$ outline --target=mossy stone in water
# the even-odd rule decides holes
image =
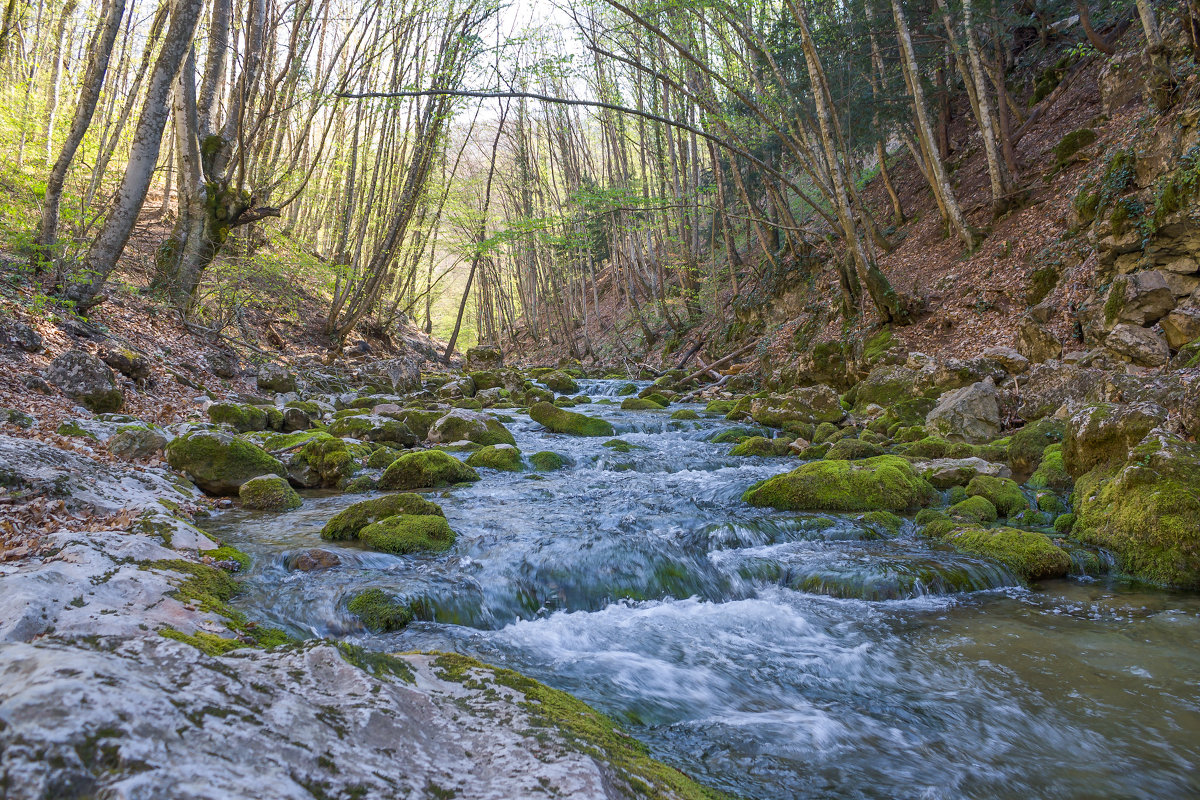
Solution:
[[[300,484],[307,487],[315,487],[319,486],[335,488],[344,484],[358,471],[359,467],[349,446],[345,441],[323,432],[309,434],[309,438],[289,465],[289,471]]]
[[[843,438],[833,444],[824,457],[829,460],[854,460],[873,457],[884,454],[883,448],[876,444],[859,439],[849,438]]]
[[[761,434],[762,429],[740,426],[728,428],[717,433],[707,440],[711,443],[717,444],[730,443],[740,443],[750,438]]]
[[[216,403],[208,407],[207,413],[211,421],[217,424],[227,424],[241,432],[264,431],[268,426],[267,415],[263,409],[254,406],[229,403]]]
[[[671,420],[696,420],[700,419],[700,415],[695,411],[691,409],[679,409],[671,414]]]
[[[353,614],[370,630],[377,633],[398,631],[406,627],[412,620],[414,616],[409,605],[396,601],[390,594],[378,588],[370,588],[354,596],[347,605],[347,609]]]
[[[904,523],[903,518],[893,513],[886,511],[873,511],[862,515],[861,521],[874,528],[881,529],[894,536],[898,534],[902,528]]]
[[[580,390],[579,386],[572,377],[561,371],[554,370],[539,377],[540,382],[555,392],[562,394],[577,394]]]
[[[948,511],[950,517],[955,520],[972,523],[991,523],[996,521],[999,515],[995,506],[987,498],[980,496],[972,496],[950,507]]]
[[[529,414],[532,419],[553,432],[581,436],[613,436],[615,432],[611,424],[605,420],[558,408],[547,402],[538,402],[530,408]]]
[[[613,439],[603,443],[603,446],[616,452],[625,453],[631,452],[635,450],[644,450],[649,449],[643,446],[634,444],[621,439]]]
[[[322,539],[337,541],[354,539],[364,527],[388,517],[399,515],[435,516],[443,514],[442,509],[437,505],[414,493],[398,493],[355,503],[332,517],[321,530]]]
[[[969,497],[981,496],[989,500],[998,512],[1005,517],[1011,517],[1029,508],[1029,503],[1019,487],[1012,479],[982,475],[978,475],[968,483],[966,490]]]
[[[883,510],[904,512],[929,504],[936,495],[932,486],[917,474],[908,460],[896,456],[885,455],[859,461],[818,461],[804,464],[791,472],[771,478],[752,487],[743,496],[744,501],[756,506],[767,506],[785,510],[864,511]]]
[[[705,409],[706,413],[727,414],[734,409],[735,402],[731,400],[714,400],[707,404]]]
[[[411,515],[403,514],[388,517],[364,527],[358,533],[359,540],[374,550],[396,554],[405,554],[417,552],[441,552],[451,548],[457,536],[443,516],[435,515]]]
[[[166,448],[167,461],[172,467],[185,473],[206,493],[214,495],[234,495],[245,481],[265,474],[286,475],[283,464],[260,447],[226,432],[199,431],[183,435],[173,440]]]
[[[661,408],[665,408],[671,404],[671,399],[660,392],[645,392],[639,395],[639,399],[648,400]]]
[[[1049,417],[1044,417],[1014,432],[1010,438],[1008,457],[1008,463],[1016,473],[1027,474],[1038,468],[1042,460],[1044,452],[1049,445],[1061,442],[1066,428],[1062,422]]]
[[[475,452],[465,461],[469,466],[477,468],[487,468],[505,471],[522,471],[524,467],[520,450],[511,445],[490,445]]]
[[[292,488],[284,478],[274,475],[265,475],[247,480],[239,489],[239,497],[244,508],[273,511],[283,511],[301,507],[302,500],[298,493]]]
[[[664,407],[649,399],[637,397],[629,397],[622,401],[621,406],[622,410],[660,410]]]
[[[1040,463],[1028,482],[1029,486],[1035,488],[1048,488],[1062,491],[1069,490],[1074,484],[1074,480],[1066,470],[1064,464],[1061,444],[1055,444],[1045,447]]]
[[[565,457],[557,453],[550,451],[540,451],[530,456],[529,460],[534,469],[543,472],[547,472],[556,471],[565,467],[568,463]]]
[[[404,453],[389,447],[383,446],[375,450],[368,458],[365,463],[365,466],[372,469],[385,469]]]
[[[638,393],[638,387],[632,383],[627,383],[618,388],[616,395],[622,397],[624,397]]]
[[[388,467],[380,478],[379,485],[381,489],[411,489],[434,488],[472,481],[477,481],[481,478],[476,471],[457,459],[439,450],[426,450],[403,455]]]
[[[942,540],[961,552],[985,557],[1000,563],[1025,580],[1034,581],[1066,576],[1071,565],[1069,554],[1057,546],[1043,533],[1005,527],[989,529],[974,527],[959,527],[942,536]]]
[[[789,442],[785,439],[769,439],[759,436],[755,436],[744,440],[735,446],[730,452],[730,456],[742,456],[775,457],[785,456],[789,454]]]

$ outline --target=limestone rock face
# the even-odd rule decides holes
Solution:
[[[1017,375],[1026,373],[1030,367],[1030,360],[1014,348],[1006,347],[995,347],[984,351],[983,357],[997,363],[1010,374]]]
[[[1170,354],[1166,340],[1152,330],[1132,324],[1119,324],[1112,329],[1105,341],[1106,348],[1113,353],[1139,366],[1150,367],[1160,367],[1168,361]]]
[[[124,395],[117,386],[112,370],[99,359],[83,350],[71,350],[60,355],[53,360],[46,373],[46,379],[59,388],[68,396],[78,401],[95,413],[117,412],[124,406]]]
[[[1056,336],[1045,327],[1033,315],[1027,314],[1019,319],[1017,334],[1017,352],[1029,362],[1040,363],[1059,358],[1062,354],[1062,344]]]
[[[926,417],[926,427],[948,439],[979,443],[990,441],[1000,433],[1000,418],[996,387],[991,377],[982,381],[952,391],[944,395],[938,404]]]
[[[1108,299],[1105,304],[1105,319],[1108,324],[1128,323],[1140,326],[1153,325],[1169,313],[1176,305],[1175,295],[1161,272],[1153,269],[1130,275],[1113,283]]]
[[[257,385],[260,390],[281,393],[296,391],[296,380],[294,374],[279,364],[269,363],[260,367],[257,376]]]
[[[1027,421],[1033,421],[1055,413],[1066,402],[1102,399],[1105,373],[1078,365],[1068,365],[1055,361],[1035,366],[1021,385],[1020,392],[1020,403],[1017,410],[1020,417]]]
[[[1160,321],[1165,335],[1167,344],[1172,350],[1176,350],[1200,338],[1200,308],[1188,307],[1190,308],[1176,308]]]

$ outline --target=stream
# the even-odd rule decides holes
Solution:
[[[739,497],[752,483],[796,466],[796,459],[739,458],[708,438],[735,424],[692,405],[643,412],[595,403],[572,410],[605,417],[634,449],[619,453],[602,439],[552,435],[520,413],[505,419],[524,455],[548,449],[569,457],[573,465],[551,473],[480,471],[484,479],[470,486],[430,493],[459,536],[449,553],[398,557],[320,540],[319,530],[334,512],[373,495],[306,494],[303,508],[282,514],[228,510],[204,522],[210,532],[255,557],[237,604],[252,617],[300,636],[342,638],[376,650],[452,650],[522,672],[579,697],[624,723],[656,756],[717,788],[750,798],[1171,798],[1200,796],[1200,596],[1151,591],[1107,578],[1076,577],[1030,589],[991,563],[934,547],[915,536],[911,521],[897,536],[848,515],[802,514],[750,508]],[[349,597],[375,586],[418,602],[421,620],[399,633],[371,635],[344,608]],[[342,565],[313,573],[289,570],[290,555],[316,546],[338,554]],[[581,381],[585,394],[610,398],[623,382]],[[698,410],[701,420],[670,420],[679,407]]]

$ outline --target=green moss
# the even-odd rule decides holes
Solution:
[[[613,436],[615,432],[611,424],[605,420],[557,408],[549,403],[542,402],[534,405],[529,409],[529,414],[532,419],[553,432],[581,436]]]
[[[268,474],[284,476],[286,472],[281,462],[255,445],[238,437],[207,431],[188,433],[171,441],[166,448],[167,461],[174,468],[187,473],[205,491],[217,494],[235,494],[242,483],[251,478]]]
[[[759,436],[747,438],[735,446],[729,453],[733,456],[781,457],[789,454],[789,441],[785,439],[770,439]]]
[[[466,441],[485,446],[506,444],[515,446],[515,440],[512,434],[505,426],[495,419],[485,415],[482,419],[475,415],[465,416],[449,414],[439,419],[435,425],[438,438],[443,443]]]
[[[411,489],[434,488],[465,482],[477,481],[481,478],[476,471],[457,459],[439,450],[426,450],[403,455],[385,470],[379,481],[379,486],[384,489]]]
[[[1056,162],[1061,165],[1078,152],[1094,143],[1098,137],[1093,129],[1084,128],[1067,133],[1053,149]]]
[[[658,800],[722,800],[727,795],[701,785],[674,769],[652,759],[646,745],[621,731],[615,722],[577,699],[511,670],[492,668],[468,657],[455,654],[439,654],[434,663],[443,679],[474,687],[490,681],[521,693],[523,699],[520,703],[534,727],[555,731],[570,747],[611,767],[627,782],[634,796]]]
[[[700,415],[695,411],[691,409],[680,409],[672,413],[670,418],[673,420],[696,420],[700,419]]]
[[[552,390],[560,394],[577,394],[581,389],[572,377],[561,371],[554,370],[538,377],[539,381]]]
[[[659,392],[649,392],[639,396],[642,399],[648,400],[661,408],[665,408],[671,404],[671,399]],[[670,393],[674,396],[674,393]]]
[[[239,497],[244,508],[274,511],[292,510],[301,506],[302,500],[298,493],[291,487],[285,479],[277,476],[262,476],[245,481],[239,489]]]
[[[1040,465],[1044,452],[1049,445],[1061,442],[1066,428],[1062,422],[1048,417],[1044,417],[1015,432],[1011,437],[1008,449],[1007,462],[1016,473],[1028,474]]]
[[[967,486],[967,493],[969,497],[980,496],[985,497],[1002,516],[1009,517],[1029,508],[1029,503],[1018,485],[1012,479],[983,475],[977,475]]]
[[[347,609],[353,614],[370,630],[377,633],[399,631],[406,627],[415,617],[409,605],[399,602],[386,592],[378,588],[371,588],[355,595],[347,604]]]
[[[98,439],[94,434],[86,430],[73,421],[65,421],[56,428],[56,433],[61,436],[81,438]]]
[[[343,641],[336,645],[343,659],[348,663],[372,675],[379,677],[393,677],[409,684],[415,683],[415,673],[409,664],[402,659],[392,655],[369,650]]]
[[[469,466],[477,468],[487,468],[505,471],[522,471],[524,467],[520,450],[512,446],[506,445],[495,445],[482,448],[471,455],[466,462]]]
[[[918,511],[914,519],[915,523],[919,526],[924,526],[935,520],[941,520],[948,519],[947,515],[941,510],[930,508],[925,508]]]
[[[1055,514],[1063,512],[1066,507],[1061,498],[1054,491],[1040,491],[1036,497],[1036,508],[1041,511]]]
[[[233,561],[237,563],[240,571],[248,570],[251,565],[251,559],[249,555],[231,546],[223,546],[202,553],[217,562],[226,561]]]
[[[366,467],[372,469],[385,469],[404,453],[390,447],[382,446],[372,452],[365,462]]]
[[[284,408],[292,408],[300,410],[311,419],[317,419],[321,417],[322,413],[321,407],[316,403],[308,401],[294,400],[286,403]]]
[[[874,511],[864,514],[861,518],[862,521],[873,527],[882,529],[892,535],[898,535],[903,526],[904,520],[896,514],[886,511]]]
[[[1200,589],[1200,447],[1171,436],[1151,435],[1131,452],[1128,462],[1118,468],[1097,468],[1078,479],[1074,494],[1075,519],[1072,534],[1081,541],[1113,552],[1119,569],[1142,580],[1165,586],[1190,590]]]
[[[749,438],[760,435],[761,429],[740,427],[733,427],[720,431],[707,440],[711,443],[717,444],[734,443],[740,443]]]
[[[550,451],[540,451],[530,456],[529,460],[533,468],[541,472],[550,472],[559,470],[567,466],[567,460],[560,454]]]
[[[1073,205],[1083,225],[1089,224],[1096,218],[1099,208],[1100,194],[1093,185],[1084,185],[1076,195],[1073,201]]]
[[[334,420],[328,427],[328,433],[332,436],[338,438],[352,438],[361,439],[375,426],[371,419],[363,416],[347,416]]]
[[[988,523],[995,522],[998,517],[998,512],[995,506],[988,500],[981,496],[972,496],[951,506],[948,511],[951,519],[963,522],[978,523]]]
[[[1067,512],[1061,515],[1054,520],[1054,528],[1055,532],[1064,535],[1070,535],[1072,532],[1076,517],[1074,513]]]
[[[621,439],[612,439],[603,443],[603,446],[616,452],[627,453],[637,450],[648,450],[645,446],[634,444]]]
[[[873,457],[884,454],[883,448],[878,445],[859,439],[851,438],[842,438],[833,444],[824,457],[829,460],[854,460]]]
[[[621,402],[620,407],[624,410],[660,410],[664,407],[646,398],[634,397],[630,397]]]
[[[1074,481],[1065,468],[1064,464],[1061,444],[1047,445],[1043,453],[1042,458],[1036,470],[1027,482],[1030,487],[1038,489],[1048,488],[1063,491],[1068,490],[1074,485]]]
[[[375,491],[378,487],[378,483],[376,479],[368,475],[362,475],[349,480],[344,486],[342,491],[346,494],[360,494]]]
[[[318,475],[321,487],[338,487],[350,479],[360,468],[348,444],[340,438],[336,438],[326,433],[310,434],[310,438],[299,451],[293,462],[293,467],[308,466]]]
[[[879,364],[891,349],[897,346],[898,342],[890,327],[885,326],[863,342],[863,360],[868,365]]]
[[[192,634],[187,634],[172,628],[164,628],[158,632],[162,637],[182,642],[195,648],[207,655],[215,657],[224,655],[233,650],[247,647],[248,645],[236,638],[224,637],[205,631],[197,631]]]
[[[986,529],[971,527],[955,529],[941,538],[945,542],[961,552],[981,556],[998,562],[1026,581],[1036,581],[1066,576],[1071,566],[1070,558],[1064,550],[1058,547],[1043,533],[1007,528]]]
[[[1060,279],[1058,271],[1052,265],[1035,270],[1028,275],[1026,286],[1026,302],[1031,306],[1038,305],[1050,294],[1057,285]]]
[[[708,403],[705,408],[705,412],[724,415],[729,413],[735,405],[733,401],[727,400],[713,400]]]
[[[830,440],[830,438],[839,433],[838,427],[832,423],[828,422],[823,422],[816,426],[812,439],[812,444],[820,444]]]
[[[863,511],[877,510],[906,511],[918,508],[931,502],[935,495],[933,487],[916,473],[908,461],[900,457],[884,455],[860,461],[823,461],[807,463],[788,473],[771,478],[754,486],[743,495],[744,501],[757,506],[767,506],[787,510]]]
[[[322,538],[335,541],[354,539],[364,527],[388,517],[399,515],[442,515],[443,511],[439,506],[416,494],[410,493],[398,493],[363,501],[352,505],[335,515],[326,523],[321,532]]]
[[[397,554],[404,554],[427,551],[440,552],[449,549],[456,539],[456,535],[442,515],[416,515],[402,514],[388,517],[365,526],[358,533],[358,539],[373,550]]]

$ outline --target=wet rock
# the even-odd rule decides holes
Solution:
[[[553,432],[572,435],[594,437],[598,436],[611,437],[615,432],[611,424],[602,419],[558,408],[548,402],[538,402],[529,409],[530,418]]]
[[[1167,409],[1153,403],[1135,403],[1127,404],[1099,403],[1084,407],[1070,416],[1066,423],[1063,444],[1063,462],[1067,471],[1076,478],[1098,466],[1125,462],[1132,448],[1144,439],[1149,432],[1167,419]]]
[[[261,448],[232,434],[218,431],[197,431],[178,437],[166,447],[167,461],[172,467],[183,472],[206,493],[213,495],[236,495],[241,485],[252,478],[268,473],[283,476],[287,474],[282,463]]]
[[[913,465],[936,489],[947,489],[953,486],[966,486],[977,474],[997,477],[1011,477],[1011,471],[1003,464],[992,462],[976,457],[966,458],[946,458],[923,462],[917,462]]]
[[[826,385],[817,385],[792,390],[788,395],[770,395],[765,398],[756,398],[750,402],[750,417],[760,424],[775,428],[785,428],[791,425],[809,426],[825,422],[838,423],[846,417],[846,413],[835,390]]]
[[[928,429],[940,434],[946,439],[980,443],[992,440],[1000,433],[1000,417],[995,384],[990,377],[982,381],[950,392],[942,397],[938,404],[927,416],[925,422]]]
[[[499,444],[484,447],[469,456],[466,462],[469,466],[476,468],[487,468],[504,471],[522,471],[524,466],[520,450],[509,444]]]
[[[330,569],[341,565],[341,560],[338,555],[330,551],[319,548],[312,548],[290,554],[285,562],[288,569],[294,571],[309,572]]]
[[[1106,348],[1112,353],[1139,366],[1150,367],[1158,367],[1166,364],[1170,356],[1167,341],[1152,330],[1132,324],[1121,323],[1115,326],[1109,333],[1104,342]]]
[[[386,518],[398,515],[417,515],[421,516],[444,515],[441,507],[417,494],[402,492],[356,503],[335,515],[326,523],[321,532],[322,539],[336,541],[351,540],[357,538],[359,532],[367,526]]]
[[[283,477],[276,475],[263,475],[244,482],[239,488],[238,494],[244,508],[271,511],[283,511],[301,507],[302,499]]]
[[[0,331],[5,342],[10,346],[28,353],[35,353],[41,351],[43,347],[43,341],[41,335],[29,325],[18,321],[10,321]]]
[[[454,409],[442,416],[429,427],[426,437],[429,442],[437,444],[450,444],[463,441],[484,445],[515,444],[515,439],[505,426],[489,415],[464,409]]]
[[[1026,581],[1037,581],[1067,576],[1071,563],[1069,555],[1062,549],[1058,547],[1043,533],[1004,527],[998,528],[982,528],[967,526],[954,528],[939,538],[960,552],[981,556],[998,562]]]
[[[258,389],[266,392],[283,393],[297,391],[296,376],[288,369],[279,364],[273,363],[266,363],[259,368],[256,381]]]
[[[134,381],[142,381],[150,376],[150,361],[145,355],[125,348],[109,348],[102,353],[101,358],[108,366]]]
[[[1033,316],[1025,313],[1018,321],[1017,336],[1017,351],[1019,355],[1036,364],[1059,358],[1062,353],[1062,343],[1056,336]]]
[[[553,391],[560,394],[575,394],[580,391],[579,387],[575,380],[569,375],[563,372],[557,370],[545,374],[538,378],[539,381]]]
[[[45,376],[48,381],[58,387],[68,396],[78,401],[95,413],[117,412],[124,406],[124,395],[117,386],[112,370],[99,359],[83,350],[71,350],[60,355],[51,362]]]
[[[363,527],[358,533],[358,539],[373,550],[399,555],[422,552],[442,552],[454,545],[456,534],[442,515],[416,515],[402,514],[387,517]]]
[[[914,510],[931,502],[935,494],[933,487],[918,474],[908,460],[897,456],[886,455],[859,461],[813,461],[785,474],[774,477],[753,486],[743,496],[743,500],[751,505],[772,507],[784,510],[862,511],[883,510],[898,512]]]
[[[340,488],[348,482],[359,469],[355,456],[365,454],[366,445],[357,444],[352,445],[325,432],[314,432],[310,434],[292,434],[279,444],[286,447],[293,436],[298,437],[291,446],[303,444],[300,448],[280,455],[286,459],[287,476],[295,485],[305,488]],[[273,445],[272,449],[282,449]]]
[[[478,481],[480,477],[476,471],[462,462],[440,450],[429,450],[405,454],[388,467],[380,478],[379,485],[381,489],[423,489],[454,485],[458,483]]]

